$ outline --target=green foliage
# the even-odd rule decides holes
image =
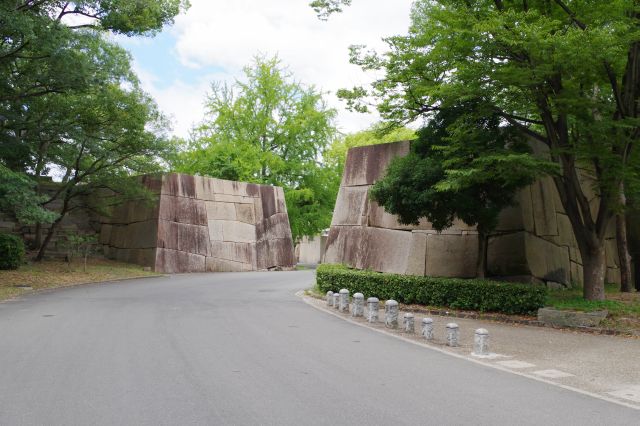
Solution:
[[[640,13],[636,0],[495,1],[491,0],[418,0],[413,5],[409,34],[386,39],[390,49],[385,55],[377,55],[357,46],[352,49],[352,62],[368,70],[377,70],[386,73],[367,90],[362,88],[340,92],[356,110],[362,99],[372,96],[379,100],[378,109],[385,119],[398,123],[427,118],[440,108],[479,98],[485,106],[520,133],[536,141],[545,155],[558,165],[562,175],[554,180],[564,207],[570,219],[585,266],[585,297],[604,298],[602,274],[588,271],[604,267],[593,254],[602,250],[607,229],[617,211],[623,210],[621,187],[637,187],[638,171],[633,165],[639,158],[633,154],[640,139],[640,72]],[[600,196],[598,209],[592,209],[589,201],[591,191]],[[592,183],[580,186],[588,174]],[[456,124],[450,133],[459,134]]]
[[[131,174],[157,171],[168,146],[165,135],[167,124],[150,97],[143,92],[131,67],[130,55],[106,37],[106,32],[134,35],[152,34],[171,22],[176,14],[188,6],[185,0],[144,0],[133,2],[121,0],[87,0],[72,2],[46,1],[13,3],[7,0],[0,3],[0,32],[3,42],[0,47],[0,85],[0,163],[13,179],[0,184],[0,191],[11,196],[2,202],[0,208],[7,210],[22,221],[51,222],[50,234],[54,233],[58,224],[69,211],[81,207],[80,200],[98,190],[111,189],[118,195],[132,192]],[[39,195],[35,183],[39,177],[49,175],[53,170],[60,176],[61,184],[58,191],[48,198]],[[56,200],[61,201],[62,207],[58,216],[42,210]],[[48,237],[41,248],[41,254],[50,238]]]
[[[531,314],[544,305],[547,294],[547,287],[483,280],[429,277],[394,274],[348,269],[341,265],[319,265],[316,273],[318,289],[322,292],[332,291],[336,292],[345,287],[352,293],[359,292],[368,297],[377,297],[383,300],[392,299],[404,304],[418,304],[464,310],[472,310],[484,312],[500,312],[508,314]]]
[[[25,252],[23,241],[20,237],[13,235],[0,233],[0,270],[17,269],[23,261]]]
[[[0,212],[10,215],[15,217],[19,223],[25,224],[42,223],[51,223],[59,216],[55,213],[43,208],[41,204],[46,200],[46,197],[38,195],[34,192],[35,182],[25,174],[13,172],[0,163]]]
[[[335,197],[335,191],[330,171],[324,170],[320,161],[324,151],[337,132],[333,124],[336,111],[327,107],[320,92],[296,82],[277,58],[257,58],[251,66],[245,68],[245,81],[237,81],[234,85],[214,84],[207,100],[208,113],[200,126],[196,128],[188,149],[180,153],[172,162],[173,169],[180,172],[284,187],[294,240],[304,235],[314,235],[329,226]]]
[[[347,6],[351,4],[351,0],[315,0],[310,2],[310,6],[314,9],[320,19],[325,20],[333,13],[341,12],[343,6]]]
[[[474,102],[467,102],[440,109],[429,123],[419,133],[419,140],[413,143],[409,156],[393,159],[385,177],[376,183],[371,190],[371,196],[389,212],[398,215],[401,222],[407,224],[418,224],[420,217],[426,217],[438,231],[450,227],[456,217],[471,226],[476,226],[486,234],[495,228],[500,210],[514,203],[516,191],[530,184],[539,176],[556,170],[553,163],[537,159],[529,154],[529,147],[514,133],[512,128],[501,126],[499,117],[495,113],[484,117],[480,105]]]

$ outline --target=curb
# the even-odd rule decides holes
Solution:
[[[542,322],[535,319],[529,319],[514,317],[503,314],[497,314],[439,309],[424,308],[413,305],[408,305],[400,304],[400,308],[405,312],[415,313],[445,317],[479,320],[493,321],[508,324],[514,324],[559,330],[571,331],[594,335],[606,335],[629,338],[640,338],[640,331],[624,331],[613,329],[597,327],[564,326],[548,324]],[[304,295],[320,300],[324,300],[324,296],[309,292]]]
[[[490,368],[527,378],[550,385],[597,399],[602,400],[618,405],[640,411],[640,406],[632,404],[603,395],[567,385],[559,383],[527,373],[517,371],[467,355],[403,336],[403,335],[386,330],[388,329],[372,327],[365,323],[352,319],[351,317],[332,310],[327,309],[323,306],[318,306],[308,299],[324,300],[320,297],[307,294],[304,291],[300,291],[295,294],[301,298],[304,303],[317,310],[328,314],[357,326],[365,328],[403,341],[424,348]]]

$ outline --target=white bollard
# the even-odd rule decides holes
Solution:
[[[414,314],[412,313],[405,313],[403,317],[404,332],[409,333],[415,333],[415,323]]]
[[[375,297],[369,297],[367,300],[367,321],[371,323],[376,322],[378,321],[379,301],[379,299]]]
[[[326,294],[326,301],[328,306],[333,306],[333,295],[334,295],[333,291],[328,291]]]
[[[423,318],[422,321],[422,336],[427,340],[433,340],[434,336],[433,329],[433,319],[431,318]]]
[[[349,311],[349,291],[346,289],[341,289],[339,292],[339,311],[348,313]]]
[[[484,356],[489,355],[489,335],[488,330],[484,329],[485,328],[480,328],[475,331],[474,338],[474,348],[473,355],[479,355]]]
[[[446,325],[447,335],[447,346],[453,347],[457,347],[459,344],[458,345],[459,337],[459,328],[458,324],[454,323],[449,323]]]
[[[333,305],[332,305],[335,309],[339,309],[339,293],[334,293],[333,296]]]
[[[399,309],[398,302],[394,300],[387,300],[385,303],[385,325],[387,328],[398,329],[398,319]]]
[[[355,317],[362,317],[364,313],[364,295],[361,293],[355,293],[353,296],[353,303],[352,316]]]

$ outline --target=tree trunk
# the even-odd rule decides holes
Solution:
[[[602,242],[599,247],[591,248],[585,253],[581,253],[583,264],[583,275],[584,279],[583,290],[583,295],[586,300],[605,300],[605,295],[604,288],[606,272],[606,263],[605,248]]]
[[[478,230],[478,249],[476,265],[476,278],[482,279],[486,278],[487,272],[487,258],[488,238],[489,234]]]
[[[60,220],[57,220],[52,223],[44,240],[42,244],[39,249],[37,256],[35,258],[36,261],[41,261],[44,257],[47,248],[56,230]]]
[[[616,215],[616,236],[617,246],[620,268],[621,283],[620,292],[631,292],[633,288],[632,284],[631,263],[631,258],[629,254],[626,224],[626,218],[624,213]]]

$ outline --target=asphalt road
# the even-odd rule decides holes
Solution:
[[[343,424],[428,425],[639,425],[640,412],[611,403],[442,354],[349,323],[308,306],[295,295],[296,291],[310,286],[313,279],[312,271],[181,275],[75,288],[34,295],[0,305],[0,425],[339,425]]]

